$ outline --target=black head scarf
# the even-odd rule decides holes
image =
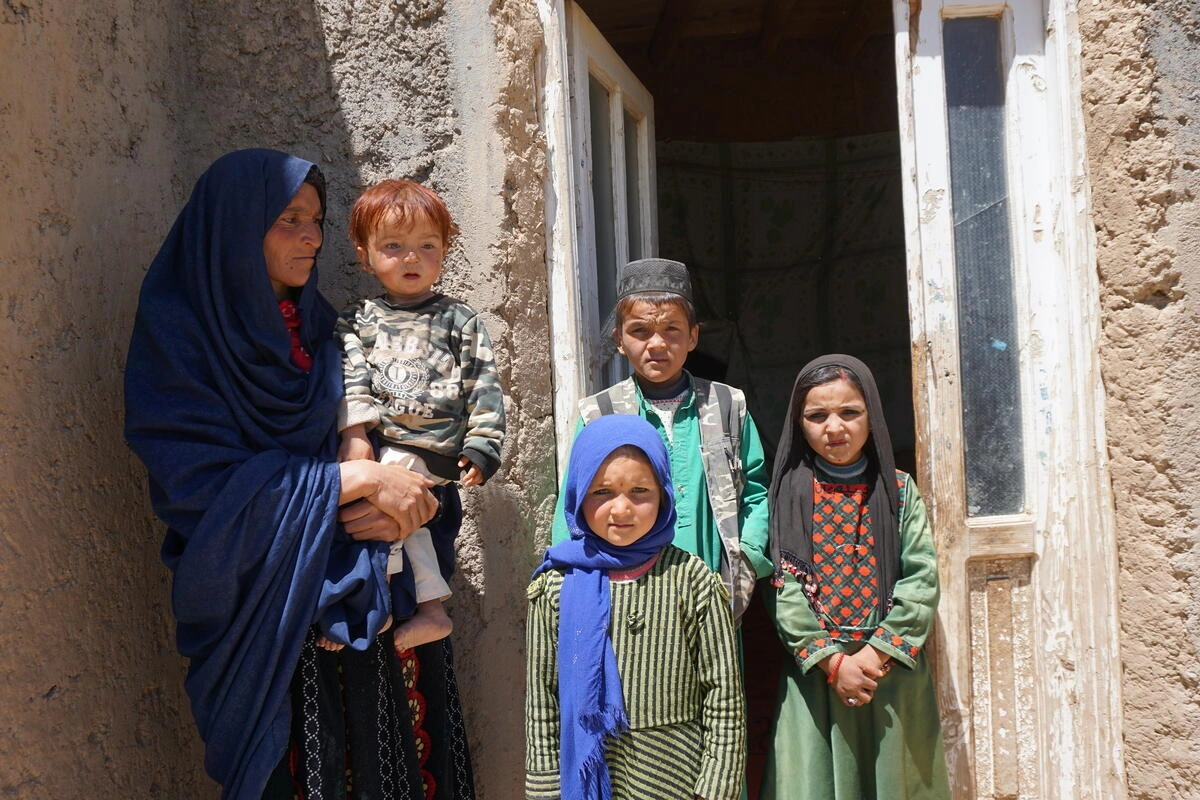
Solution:
[[[787,552],[804,563],[811,564],[814,502],[814,475],[817,456],[808,445],[803,433],[801,422],[805,398],[798,395],[799,387],[810,374],[823,367],[838,367],[854,375],[861,384],[867,408],[870,434],[864,449],[868,462],[865,480],[868,485],[868,505],[879,573],[881,597],[889,600],[899,571],[898,489],[891,443],[876,383],[868,367],[852,355],[830,354],[813,360],[802,368],[794,385],[776,456],[769,497],[771,510],[770,525],[772,559],[778,569],[782,552]]]

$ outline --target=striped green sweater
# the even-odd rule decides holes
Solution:
[[[669,545],[646,574],[634,581],[611,583],[612,633],[630,729],[610,743],[606,754],[613,785],[612,800],[738,800],[742,786],[745,754],[745,712],[734,631],[727,592],[719,577],[698,558]],[[559,798],[559,733],[557,663],[559,600],[563,574],[551,570],[535,578],[528,590],[526,734],[526,797],[532,800]]]

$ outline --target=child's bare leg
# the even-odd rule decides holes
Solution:
[[[415,615],[397,626],[394,631],[394,643],[396,651],[401,653],[417,646],[446,638],[452,631],[452,622],[444,608],[442,600],[436,599],[419,603]]]

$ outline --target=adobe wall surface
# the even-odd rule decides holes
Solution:
[[[0,797],[212,797],[202,773],[170,620],[167,576],[157,557],[160,533],[148,514],[143,471],[121,441],[121,372],[139,280],[178,206],[176,121],[162,97],[179,72],[166,41],[177,8],[163,3],[151,13],[137,0],[79,3],[54,0],[0,5],[0,148],[0,180],[5,188],[0,239],[0,408],[6,431],[0,453],[0,595],[0,737],[5,743],[0,765]]]
[[[237,147],[268,146],[292,151],[322,165],[332,188],[321,284],[337,306],[371,289],[343,235],[348,205],[362,185],[395,174],[429,182],[444,194],[463,230],[442,284],[484,313],[510,393],[508,442],[503,470],[483,489],[470,491],[452,602],[459,672],[481,799],[519,797],[523,754],[523,591],[534,561],[534,533],[549,515],[554,473],[543,238],[542,179],[544,165],[533,101],[535,23],[528,2],[446,3],[439,0],[218,3],[128,0],[16,2],[0,5],[0,142],[0,174],[8,197],[0,230],[0,405],[8,432],[0,452],[0,605],[7,623],[0,628],[0,735],[7,744],[0,765],[0,795],[7,797],[212,797],[182,685],[183,663],[174,650],[168,576],[157,557],[162,528],[149,514],[143,470],[121,441],[121,375],[139,281],[197,176],[215,156]]]
[[[1200,72],[1200,12],[1192,1],[1143,2],[1079,3],[1084,75],[1083,94],[1102,304],[1101,360],[1108,401],[1106,419],[1119,545],[1121,647],[1112,656],[1122,658],[1125,756],[1131,798],[1195,797],[1200,775],[1200,511],[1196,479],[1200,472],[1200,295],[1200,211],[1195,200],[1200,187],[1200,93],[1194,77]]]

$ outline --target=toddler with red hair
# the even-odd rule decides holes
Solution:
[[[434,290],[447,248],[457,231],[443,198],[426,186],[407,180],[386,180],[364,191],[352,208],[349,228],[361,268],[378,278],[384,293],[355,303],[341,314],[336,331],[343,353],[345,396],[339,412],[340,461],[378,458],[383,464],[399,464],[428,476],[441,503],[442,530],[448,514],[461,514],[454,481],[466,486],[482,485],[498,468],[505,427],[503,397],[490,340],[478,313],[465,303]],[[422,528],[393,546],[387,562],[394,613],[398,622],[393,637],[399,652],[449,635],[453,626],[441,602],[451,594],[428,528]],[[395,581],[392,576],[406,571],[412,580]],[[443,562],[453,559],[449,548]]]

